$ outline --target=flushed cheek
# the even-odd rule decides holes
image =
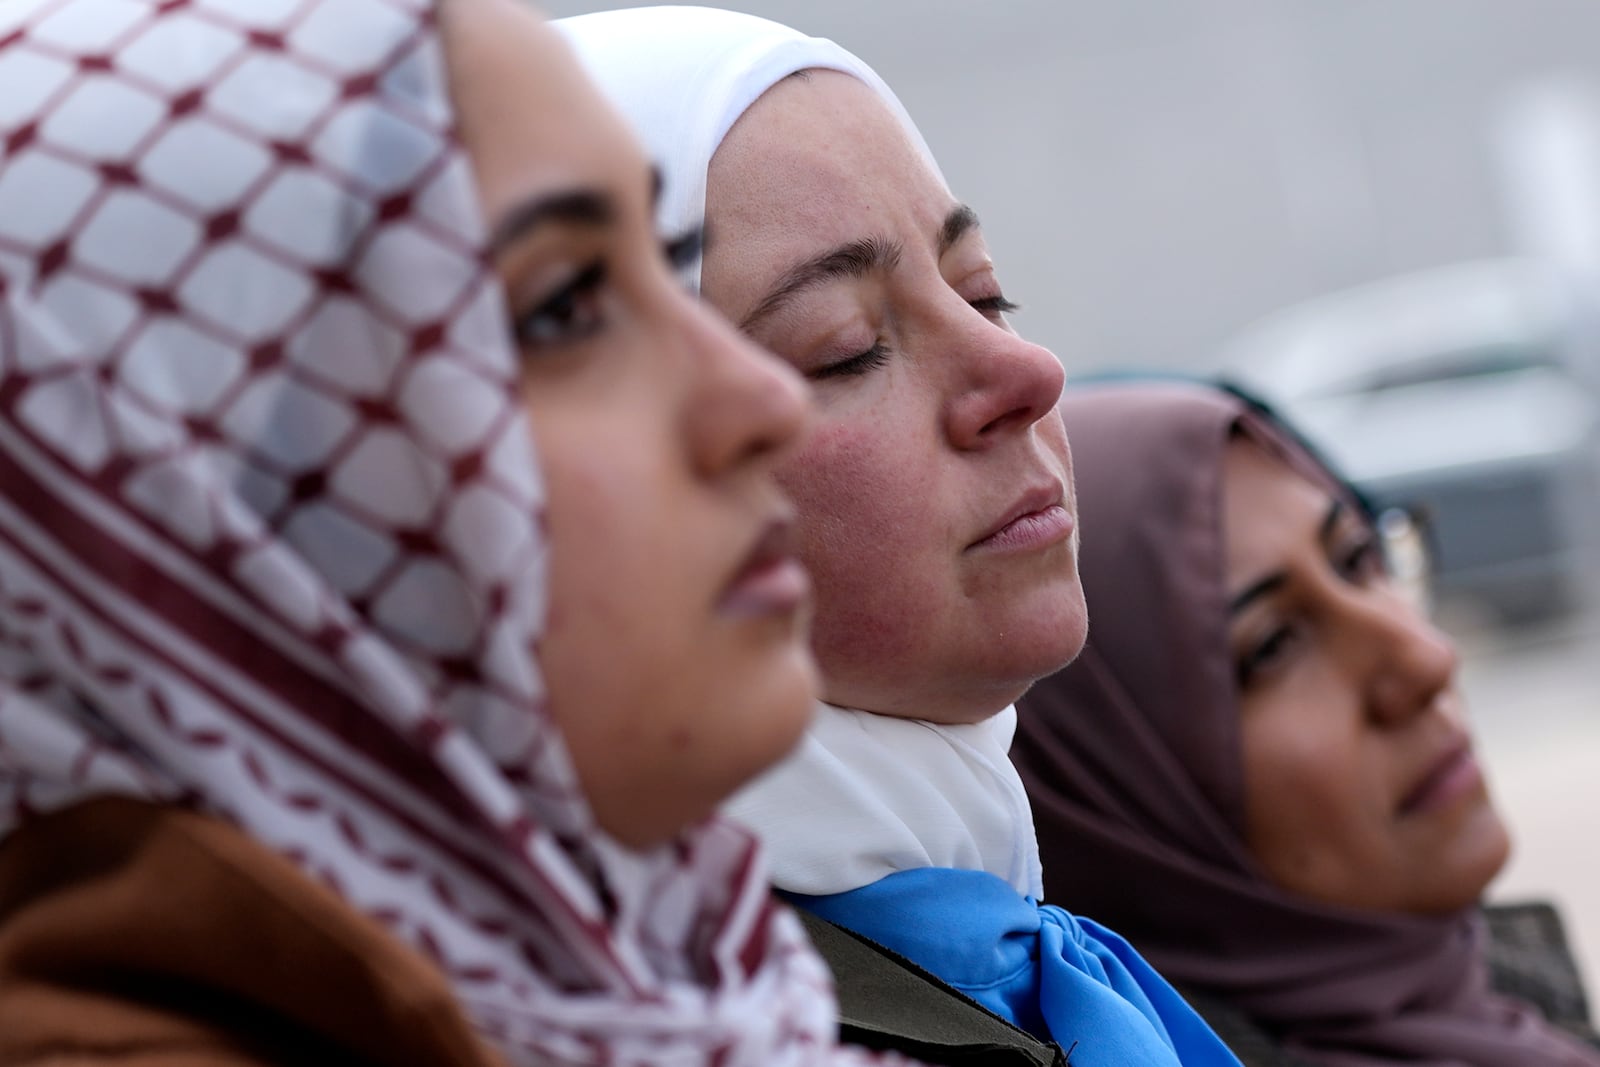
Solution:
[[[908,621],[919,617],[918,610],[937,610],[942,586],[952,578],[956,551],[950,518],[943,510],[935,468],[927,460],[938,455],[936,448],[859,425],[826,425],[816,428],[779,473],[779,480],[799,509],[801,553],[813,576],[817,598],[812,640],[827,675],[842,660],[879,659],[899,657],[920,643]]]

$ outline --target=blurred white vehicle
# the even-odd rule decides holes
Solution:
[[[1600,518],[1600,390],[1595,389],[1593,310],[1556,272],[1533,261],[1483,259],[1396,277],[1287,308],[1248,327],[1225,347],[1222,371],[1272,402],[1379,504],[1419,508],[1432,530],[1436,587],[1441,597],[1472,597],[1508,621],[1522,621],[1575,608],[1592,580]]]

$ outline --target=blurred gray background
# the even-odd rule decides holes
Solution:
[[[1600,4],[1592,0],[999,0],[749,0],[725,4],[833,38],[871,63],[899,93],[941,162],[954,191],[978,210],[1022,333],[1053,348],[1071,373],[1136,366],[1210,370],[1226,357],[1269,384],[1351,470],[1400,502],[1421,497],[1439,524],[1443,575],[1472,596],[1444,601],[1442,618],[1465,649],[1465,683],[1494,785],[1519,837],[1519,851],[1494,895],[1556,897],[1576,932],[1589,977],[1600,982],[1600,792],[1600,616],[1581,591],[1593,580],[1600,515],[1600,344]],[[1513,255],[1537,257],[1548,271],[1529,287],[1494,275],[1473,283],[1396,288],[1387,279]],[[1289,330],[1243,349],[1234,343],[1255,320],[1301,304]],[[557,0],[543,5],[553,17],[625,5]],[[1327,300],[1329,294],[1376,282],[1383,299]],[[1325,382],[1344,364],[1365,366],[1366,377]]]
[[[748,0],[724,4],[833,38],[874,66],[900,95],[937,155],[955,192],[978,210],[1007,287],[1024,306],[1018,329],[1054,350],[1070,369],[1119,364],[1193,365],[1206,360],[1233,331],[1273,308],[1379,276],[1514,249],[1491,147],[1493,115],[1508,93],[1553,74],[1600,75],[1600,4],[1584,0],[1129,0],[1090,3],[1067,0]],[[559,0],[542,5],[554,16],[632,5]]]

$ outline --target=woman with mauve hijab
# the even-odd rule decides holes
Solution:
[[[1395,1064],[1470,1067],[1594,1067],[1600,1053],[1563,1032],[1528,1004],[1491,990],[1478,898],[1507,857],[1507,834],[1486,793],[1455,684],[1455,650],[1386,567],[1379,531],[1361,499],[1271,415],[1230,393],[1203,384],[1145,382],[1069,389],[1061,406],[1071,426],[1085,528],[1082,566],[1094,621],[1084,654],[1024,697],[1012,756],[1033,800],[1046,882],[1064,900],[1115,925],[1184,991],[1247,1017],[1266,1040],[1256,1053],[1225,1028],[1246,1063],[1373,1067]]]

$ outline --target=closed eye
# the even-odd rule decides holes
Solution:
[[[807,376],[814,380],[863,375],[884,364],[890,355],[890,350],[884,342],[878,340],[869,349],[840,361],[812,370]]]
[[[1019,311],[1021,306],[1001,295],[997,295],[979,298],[969,301],[970,306],[986,314],[995,315]]]

